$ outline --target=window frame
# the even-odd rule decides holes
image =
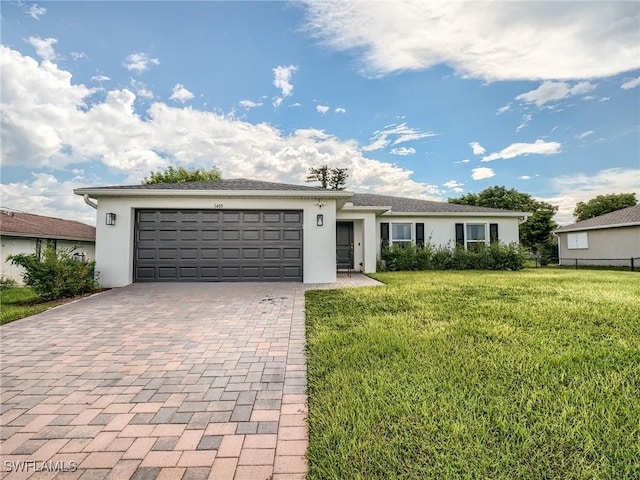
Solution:
[[[389,230],[389,243],[391,246],[395,245],[399,245],[403,248],[414,243],[414,222],[391,222]],[[394,238],[394,226],[399,225],[408,226],[409,239],[403,238]]]
[[[487,245],[487,223],[465,223],[465,236],[464,240],[465,244],[465,249],[469,250],[475,248],[475,244],[476,245],[481,243]],[[476,239],[478,238],[470,239],[471,238],[469,227],[478,227],[480,226],[482,227],[482,239]]]
[[[589,249],[588,240],[588,232],[584,231],[585,232],[569,232],[567,235],[567,249],[572,250]]]

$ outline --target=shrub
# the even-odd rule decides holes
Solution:
[[[476,245],[471,250],[457,245],[455,247],[445,246],[435,247],[429,244],[423,247],[412,245],[403,247],[396,245],[382,250],[378,264],[382,271],[437,270],[455,269],[460,270],[518,270],[523,268],[527,257],[527,252],[523,247],[517,244],[508,244],[494,243],[489,245],[481,244]]]
[[[1,276],[0,279],[0,291],[7,289],[13,288],[16,286],[17,282],[13,279],[9,277]]]
[[[36,254],[22,254],[12,255],[8,257],[11,262],[24,268],[23,280],[25,285],[32,288],[35,293],[43,300],[51,300],[78,295],[96,290],[99,286],[97,281],[94,277],[95,262],[79,260],[73,256],[74,249],[56,249],[48,247],[43,251],[41,260]]]

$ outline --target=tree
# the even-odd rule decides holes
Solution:
[[[219,180],[222,178],[219,170],[215,167],[209,170],[199,169],[187,169],[181,166],[177,167],[170,166],[162,172],[151,172],[150,178],[145,178],[142,183],[146,185],[152,184],[169,183],[179,183],[195,181],[212,181]]]
[[[326,164],[318,168],[310,167],[309,170],[309,174],[306,180],[308,182],[312,182],[316,181],[320,182],[322,188],[336,190],[344,190],[348,176],[346,172],[348,168],[329,168]]]
[[[621,209],[633,206],[638,204],[635,193],[622,193],[618,194],[600,195],[586,202],[578,202],[573,214],[577,222],[592,218]]]
[[[486,189],[479,193],[470,193],[458,198],[449,198],[447,202],[452,203],[527,212],[531,212],[532,216],[524,223],[520,225],[520,243],[535,252],[539,252],[545,244],[552,241],[551,231],[558,227],[553,217],[559,208],[546,202],[536,200],[526,193],[520,192],[512,188],[508,190],[503,186],[494,186]]]

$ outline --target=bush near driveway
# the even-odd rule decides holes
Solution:
[[[95,261],[78,260],[74,256],[74,249],[55,249],[48,246],[42,253],[42,259],[34,254],[20,254],[8,256],[9,261],[24,268],[25,272],[23,276],[24,284],[32,289],[40,299],[48,301],[66,297],[72,297],[97,290],[99,286],[95,278]]]
[[[640,277],[632,273],[529,269],[518,272],[418,272],[377,274],[373,276],[388,285],[381,287],[306,292],[310,441],[309,452],[309,479],[455,479],[459,478],[526,479],[625,479],[640,478]]]

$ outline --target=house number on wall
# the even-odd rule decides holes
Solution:
[[[223,204],[221,203],[215,203],[213,206],[214,209],[221,209],[223,208]]]

